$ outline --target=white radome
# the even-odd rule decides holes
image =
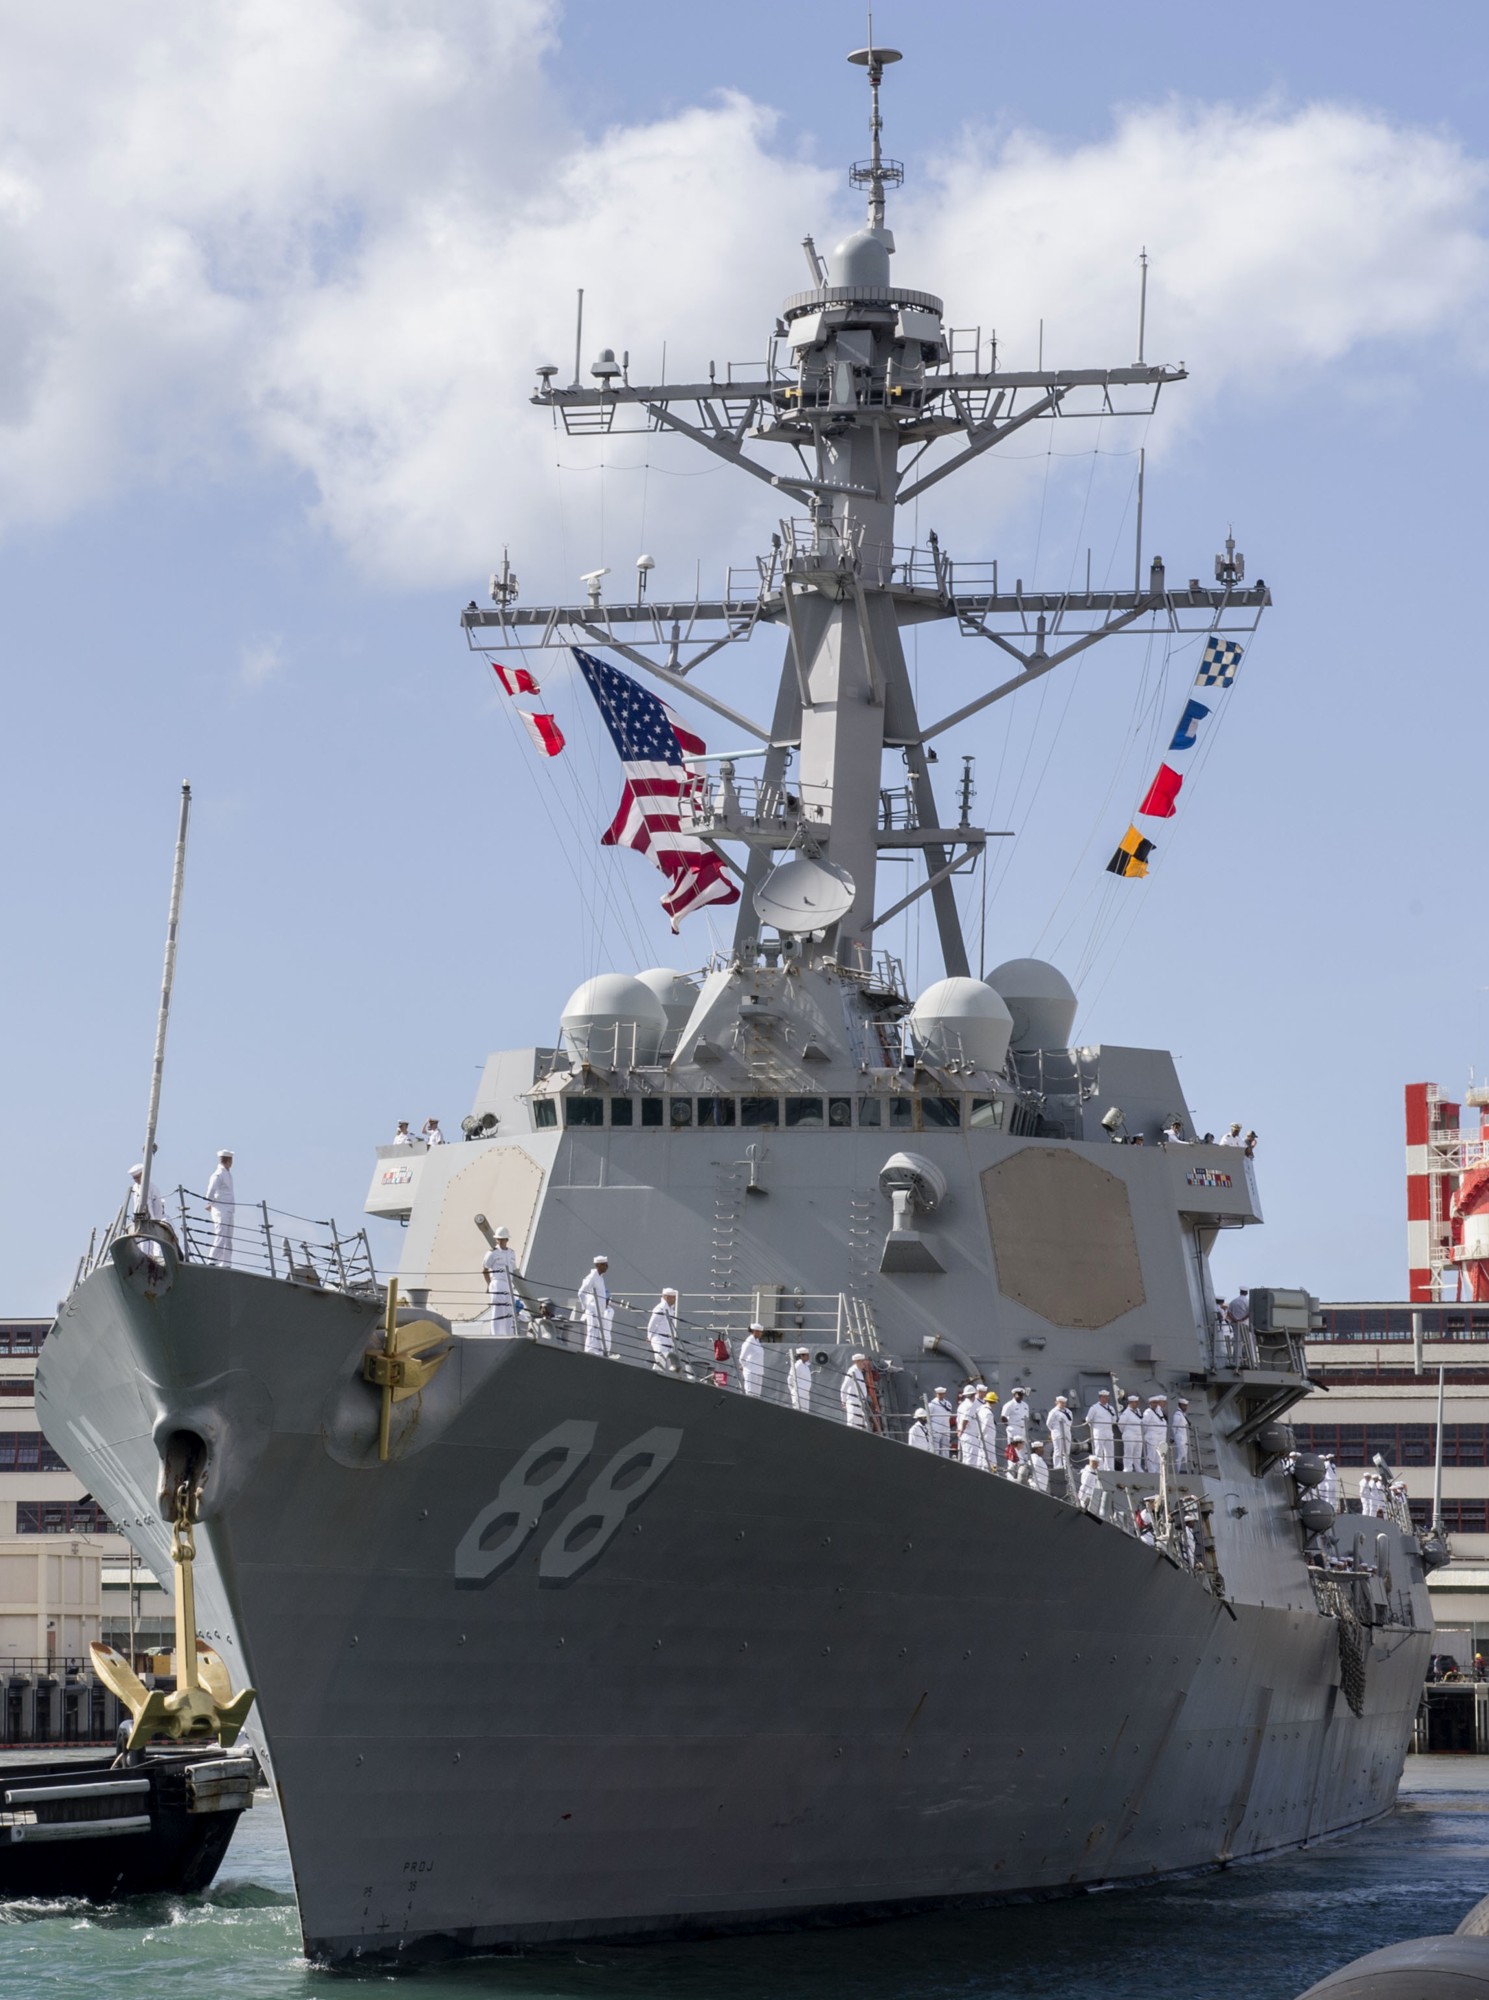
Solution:
[[[917,1050],[927,1062],[937,1066],[961,1064],[992,1073],[1001,1070],[1006,1058],[1013,1026],[1010,1011],[993,987],[971,977],[951,977],[935,982],[919,996],[907,1020]]]
[[[572,994],[561,1015],[561,1025],[567,1046],[579,1061],[606,1068],[656,1064],[668,1025],[668,1014],[660,997],[640,979],[629,974],[604,973],[587,980]]]
[[[1078,1008],[1078,997],[1068,978],[1053,965],[1032,957],[1006,961],[986,975],[986,983],[1004,1000],[1013,1020],[1011,1044],[1015,1049],[1067,1049]]]
[[[662,1005],[666,1018],[665,1044],[669,1049],[675,1046],[691,1015],[698,998],[698,987],[694,981],[675,969],[658,967],[645,969],[636,975],[638,981],[652,992]]]

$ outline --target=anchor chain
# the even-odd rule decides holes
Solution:
[[[236,1741],[256,1696],[251,1686],[234,1695],[225,1662],[197,1635],[194,1594],[195,1526],[202,1492],[188,1467],[174,1485],[170,1518],[172,1567],[174,1573],[176,1690],[148,1690],[125,1658],[113,1648],[96,1642],[90,1649],[96,1672],[133,1717],[125,1748],[134,1750],[158,1735],[177,1742],[215,1741],[226,1749]]]

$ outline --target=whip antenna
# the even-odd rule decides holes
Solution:
[[[190,783],[183,783],[177,841],[175,850],[161,991],[156,1032],[141,1182],[133,1221],[136,1226],[148,1220],[153,1156],[158,1118],[168,1017],[173,985],[191,795]]]

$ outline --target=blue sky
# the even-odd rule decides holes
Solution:
[[[83,5],[11,14],[0,119],[0,585],[9,708],[4,1010],[8,1311],[48,1311],[140,1148],[177,786],[189,776],[198,796],[161,1140],[164,1178],[201,1187],[218,1144],[237,1147],[240,1192],[310,1214],[356,1215],[375,1143],[403,1116],[459,1122],[489,1049],[551,1038],[566,993],[607,964],[700,962],[713,940],[698,918],[672,943],[643,862],[588,846],[614,806],[615,776],[561,673],[549,685],[575,746],[562,789],[534,765],[455,624],[507,541],[531,601],[571,591],[581,570],[655,554],[659,591],[749,559],[772,525],[769,499],[672,446],[592,448],[559,442],[525,400],[534,363],[571,353],[573,288],[588,289],[587,345],[631,346],[638,371],[758,354],[811,227],[825,246],[856,212],[841,167],[865,149],[856,8],[545,5]],[[1034,10],[880,8],[877,33],[907,51],[886,92],[887,146],[907,163],[896,278],[943,293],[953,323],[997,326],[1007,359],[1027,358],[1043,316],[1050,358],[1092,364],[1130,359],[1138,248],[1153,251],[1148,354],[1190,365],[1149,429],[1034,440],[921,512],[953,551],[1056,586],[1079,568],[1128,565],[1133,451],[1149,447],[1146,545],[1177,575],[1207,574],[1228,522],[1277,597],[1154,870],[1103,944],[1101,865],[1137,796],[1154,719],[1176,708],[1188,657],[1121,640],[941,744],[946,777],[975,754],[981,807],[1019,836],[990,882],[988,962],[1037,948],[1084,961],[1082,1038],[1172,1046],[1200,1125],[1255,1124],[1268,1226],[1223,1249],[1224,1280],[1305,1284],[1329,1297],[1397,1296],[1404,1283],[1400,1086],[1489,1064],[1489,981],[1475,895],[1485,646],[1471,586],[1484,560],[1487,35],[1480,7],[1340,5],[1117,9],[1056,3]],[[916,666],[926,707],[956,707],[991,668],[969,640],[923,635]],[[708,684],[758,713],[777,668],[771,639],[720,661]],[[921,984],[937,975],[929,934],[896,937]]]

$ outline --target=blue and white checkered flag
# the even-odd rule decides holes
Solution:
[[[1235,642],[1221,638],[1218,634],[1212,634],[1206,644],[1194,685],[1204,687],[1229,687],[1233,682],[1242,658],[1242,648]]]

